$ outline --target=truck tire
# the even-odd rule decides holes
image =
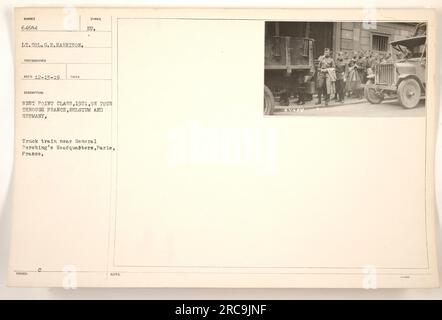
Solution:
[[[385,96],[381,93],[376,92],[373,88],[364,87],[364,93],[365,99],[371,103],[372,104],[379,104],[383,101],[384,97]],[[368,80],[366,84],[369,85],[373,84],[373,82],[372,80]]]
[[[415,108],[419,103],[421,95],[421,89],[420,84],[416,80],[412,78],[408,78],[401,81],[399,85],[397,93],[399,101],[403,107],[408,109]]]
[[[273,94],[270,89],[266,86],[264,86],[264,114],[267,115],[272,115],[274,110],[275,104],[275,100]]]

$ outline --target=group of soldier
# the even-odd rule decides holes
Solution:
[[[318,58],[317,73],[317,87],[318,99],[315,105],[320,105],[323,97],[327,106],[332,96],[338,102],[343,102],[346,96],[354,96],[361,99],[363,94],[363,89],[362,84],[367,83],[367,75],[373,72],[376,65],[380,63],[391,61],[392,57],[390,53],[379,53],[370,51],[338,52],[334,59],[330,48],[325,48],[323,55]],[[299,99],[298,105],[304,103],[303,99]]]

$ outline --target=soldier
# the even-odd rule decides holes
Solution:
[[[376,54],[371,51],[368,51],[366,56],[367,58],[367,74],[369,73],[368,69],[373,69],[374,65],[376,61]]]
[[[346,80],[347,78],[346,84],[346,88],[347,94],[349,97],[359,92],[361,86],[361,82],[357,68],[356,64],[357,60],[357,55],[358,54],[354,53],[353,57],[349,62],[347,65],[347,71],[348,69]]]
[[[357,59],[356,66],[357,72],[358,72],[361,83],[364,84],[366,83],[367,69],[367,63],[366,59],[361,51],[359,54],[358,61]],[[363,92],[363,88],[362,87],[357,91],[358,95],[358,99],[362,99]]]
[[[297,93],[298,99],[296,103],[299,105],[304,105],[305,103],[307,92],[307,87],[311,78],[311,76],[307,76],[303,74],[299,74],[299,75],[297,79],[298,86],[297,87]]]
[[[389,52],[385,54],[384,54],[381,60],[381,63],[384,63],[391,62],[392,58],[392,56],[390,52]]]
[[[344,101],[345,93],[345,82],[347,71],[347,65],[344,60],[344,56],[343,52],[339,52],[338,54],[336,64],[335,62],[336,68],[336,86],[337,100],[338,102],[342,102]]]
[[[333,59],[330,55],[330,49],[325,47],[324,51],[324,55],[319,58],[318,68],[317,73],[318,71],[318,102],[315,104],[320,106],[323,93],[325,97],[325,104],[327,107],[330,97],[331,81],[336,80],[331,78],[331,71],[333,71],[329,69],[335,68],[335,64]]]

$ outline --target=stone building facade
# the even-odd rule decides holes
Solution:
[[[414,35],[413,34],[416,23],[378,22],[375,24],[365,24],[362,22],[266,22],[266,37],[271,36],[283,36],[304,37],[313,38],[315,42],[314,54],[315,58],[319,57],[323,52],[324,48],[329,47],[333,52],[344,51],[348,51],[369,50],[381,52],[391,52],[391,47],[389,42]]]
[[[380,52],[391,52],[391,47],[388,42],[412,36],[415,26],[414,24],[406,23],[391,23],[379,22],[375,24],[365,25],[361,22],[342,22],[340,23],[334,23],[334,29],[336,34],[333,46],[335,52],[342,50],[346,51],[355,50],[370,50]]]

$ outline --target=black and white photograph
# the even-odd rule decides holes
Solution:
[[[425,22],[313,22],[266,21],[265,26],[264,106],[264,115],[331,115],[354,116],[425,116],[426,60],[426,40],[427,26]]]

